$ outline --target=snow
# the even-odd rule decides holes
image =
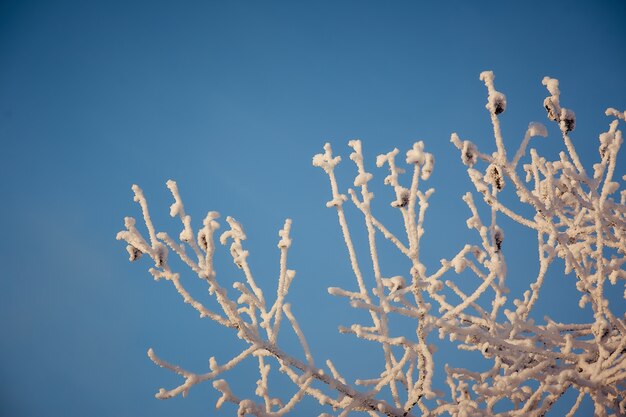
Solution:
[[[488,90],[487,106],[493,127],[497,152],[481,153],[473,142],[451,135],[476,193],[466,192],[462,198],[471,213],[466,223],[476,236],[431,271],[420,256],[425,215],[433,189],[424,190],[418,179],[427,180],[434,172],[434,156],[424,150],[424,141],[417,141],[406,152],[406,159],[396,164],[397,148],[376,158],[375,165],[390,168],[383,182],[393,189],[395,213],[404,226],[398,234],[387,229],[374,214],[368,183],[373,180],[361,141],[350,140],[350,159],[356,166],[354,186],[360,189],[347,191],[364,221],[372,270],[364,274],[343,205],[350,200],[339,188],[334,169],[341,161],[328,143],[312,162],[328,175],[332,195],[327,207],[335,209],[355,279],[352,290],[330,286],[329,294],[346,299],[351,307],[367,310],[364,322],[352,323],[339,331],[381,347],[382,368],[364,370],[370,377],[348,382],[327,359],[327,371],[316,367],[315,356],[287,298],[296,271],[287,268],[287,256],[292,244],[290,218],[278,233],[280,257],[275,301],[266,300],[248,263],[244,227],[232,217],[225,217],[228,228],[218,238],[227,247],[242,279],[229,281],[238,294],[230,299],[213,268],[218,212],[209,211],[200,230],[194,230],[175,181],[166,182],[174,200],[169,213],[183,224],[177,243],[164,232],[156,233],[142,189],[133,184],[134,199],[140,206],[148,237],[138,230],[135,219],[127,216],[116,239],[125,241],[130,260],[155,263],[149,270],[154,278],[171,283],[182,299],[202,316],[232,330],[247,346],[222,365],[211,356],[208,372],[196,373],[164,361],[150,349],[147,354],[155,364],[177,374],[183,381],[173,389],[161,388],[155,396],[164,399],[187,394],[194,386],[210,379],[221,395],[215,407],[233,402],[239,415],[280,416],[288,414],[306,395],[341,412],[360,411],[407,417],[416,415],[495,416],[500,408],[507,416],[544,415],[568,389],[580,393],[569,414],[574,414],[585,396],[593,401],[596,415],[620,415],[625,413],[624,380],[626,373],[624,353],[626,327],[625,314],[608,304],[604,294],[626,278],[626,193],[622,190],[620,204],[609,197],[620,191],[620,178],[615,172],[622,136],[617,121],[626,119],[626,113],[611,108],[605,113],[615,119],[600,137],[599,160],[594,166],[593,178],[589,178],[568,135],[577,125],[574,111],[561,107],[558,80],[546,76],[542,81],[551,95],[544,100],[549,119],[559,124],[565,150],[552,162],[533,149],[525,153],[531,137],[548,135],[545,125],[531,122],[513,158],[509,161],[497,118],[506,108],[506,96],[495,89],[493,72],[485,71],[480,76]],[[557,278],[580,291],[579,307],[590,314],[586,323],[559,323],[546,316],[541,323],[531,316],[548,268],[557,268],[559,257],[565,266]],[[503,216],[533,231],[537,235],[539,270],[519,294],[508,294],[506,256],[516,245],[514,233],[506,239],[501,225]],[[446,382],[438,390],[441,355],[427,339],[436,332],[460,349],[481,357],[481,370],[444,367]],[[237,397],[221,375],[244,361],[258,362],[259,378],[253,382],[257,398]],[[177,257],[207,283],[215,311],[210,310],[185,289],[179,272],[172,271],[168,257]],[[403,275],[386,276],[377,247],[383,238],[409,263]],[[294,384],[293,394],[285,399],[270,397],[272,366]],[[300,344],[300,352],[285,352],[280,345],[281,326],[290,328]],[[397,315],[410,320],[416,327],[410,334],[396,335],[391,324]],[[518,175],[518,162],[524,158],[525,183]],[[517,213],[519,203],[526,205],[524,216]],[[519,200],[508,206],[507,193]],[[366,385],[368,390],[355,390],[356,385]],[[479,211],[474,195],[483,201]],[[461,286],[456,283],[471,278]]]

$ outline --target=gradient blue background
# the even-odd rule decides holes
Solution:
[[[146,2],[4,1],[0,4],[0,208],[0,326],[0,414],[7,416],[168,416],[234,415],[233,408],[213,409],[217,394],[208,383],[194,388],[188,397],[159,402],[153,396],[159,387],[173,387],[181,380],[151,363],[145,353],[150,346],[164,358],[203,373],[211,354],[224,361],[239,345],[234,336],[197,317],[166,282],[154,283],[147,272],[148,261],[129,265],[123,244],[114,240],[126,215],[141,217],[129,187],[137,182],[145,191],[158,227],[176,236],[180,225],[168,217],[170,199],[164,182],[175,179],[197,227],[208,209],[236,217],[246,228],[256,278],[267,294],[273,294],[278,268],[277,232],[287,216],[294,220],[290,267],[298,271],[290,298],[320,365],[330,356],[348,379],[375,376],[367,369],[374,347],[337,334],[336,327],[363,317],[326,293],[327,286],[354,287],[334,211],[324,207],[330,195],[326,178],[310,161],[328,140],[345,160],[339,171],[344,188],[351,184],[353,172],[346,141],[360,137],[377,183],[386,175],[374,166],[375,155],[399,147],[404,153],[415,140],[424,140],[437,159],[430,185],[438,190],[432,198],[423,250],[424,261],[432,272],[440,258],[452,256],[467,239],[476,239],[463,225],[469,213],[459,198],[470,187],[457,153],[448,140],[453,130],[487,150],[493,149],[485,89],[477,75],[486,68],[496,72],[496,87],[506,94],[510,105],[501,119],[507,145],[517,146],[529,121],[547,122],[542,105],[546,92],[540,81],[545,74],[560,79],[563,105],[577,112],[578,122],[573,138],[589,168],[596,158],[597,134],[606,129],[605,107],[626,108],[626,5],[622,1],[574,2],[435,2],[327,1],[307,2]],[[533,236],[503,221],[510,285],[517,296],[536,272]],[[576,305],[573,277],[563,277],[558,262],[547,285],[556,292],[539,299],[538,318],[547,312],[558,319],[575,320],[586,316]],[[227,378],[240,395],[245,386],[254,389],[254,364]],[[390,192],[378,186],[375,209],[398,230],[397,220],[389,210]],[[240,278],[223,249],[217,257],[223,284]],[[533,144],[551,156],[561,147],[557,127],[549,125],[550,137]],[[385,252],[384,274],[407,273],[390,250]],[[188,273],[184,278],[202,300],[204,288]],[[438,361],[465,360],[442,347]],[[355,210],[349,209],[356,238],[363,235]],[[318,405],[309,401],[302,404],[301,415],[314,415]],[[621,286],[616,289],[615,311],[625,311]],[[283,342],[292,351],[301,354],[287,331]]]

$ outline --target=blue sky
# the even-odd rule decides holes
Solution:
[[[353,180],[347,140],[361,138],[376,182],[385,176],[373,166],[376,154],[398,147],[404,152],[418,139],[437,157],[430,185],[436,188],[428,218],[424,263],[433,268],[469,236],[463,226],[468,213],[459,198],[470,185],[449,136],[453,131],[487,149],[493,148],[485,88],[477,75],[488,68],[496,73],[496,87],[507,95],[508,108],[502,120],[507,145],[516,146],[530,121],[547,122],[542,103],[547,94],[540,80],[546,75],[560,79],[563,105],[574,110],[578,118],[573,138],[589,168],[595,160],[598,133],[607,129],[606,106],[626,110],[626,48],[625,3],[616,1],[578,2],[436,2],[328,1],[306,2],[210,2],[34,1],[5,1],[0,4],[0,109],[1,231],[0,323],[4,334],[0,343],[0,414],[9,416],[111,416],[232,415],[232,409],[213,410],[217,394],[208,384],[193,389],[188,397],[159,402],[152,396],[160,386],[173,387],[179,379],[149,362],[145,352],[152,346],[163,358],[203,371],[210,355],[222,357],[238,346],[235,337],[200,319],[166,283],[151,281],[147,262],[128,264],[123,244],[114,240],[126,215],[141,216],[129,188],[135,182],[145,190],[155,222],[172,235],[180,226],[167,216],[171,200],[164,183],[171,178],[177,180],[188,211],[198,225],[208,209],[236,217],[245,226],[257,281],[270,293],[275,286],[278,268],[277,233],[286,217],[293,218],[291,268],[298,270],[290,300],[320,362],[330,356],[345,364],[345,375],[358,377],[369,348],[336,334],[336,327],[358,317],[342,301],[328,296],[326,286],[351,286],[352,279],[334,212],[324,206],[330,195],[325,175],[310,162],[328,140],[345,161],[339,172],[345,189]],[[533,242],[521,240],[506,253],[512,280],[523,282]],[[563,298],[547,298],[539,308],[563,318],[581,313]],[[535,146],[552,155],[560,146],[557,128],[549,125],[550,137]],[[568,294],[573,281],[556,270],[550,284]],[[236,387],[254,386],[249,368],[231,377]],[[238,273],[224,262],[225,281]],[[385,191],[381,187],[378,208],[386,211]],[[316,404],[306,403],[301,412],[311,414]]]

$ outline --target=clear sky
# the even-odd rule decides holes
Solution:
[[[236,217],[245,226],[257,282],[272,294],[278,271],[277,233],[286,217],[293,218],[291,268],[298,270],[290,300],[320,363],[330,356],[352,377],[374,375],[362,372],[370,348],[338,334],[336,328],[357,318],[341,299],[332,299],[325,290],[330,285],[350,287],[353,281],[334,212],[324,206],[330,195],[326,178],[310,161],[328,140],[344,158],[341,181],[345,189],[353,181],[347,140],[361,138],[376,183],[386,175],[374,167],[375,155],[399,147],[403,153],[418,139],[437,159],[430,185],[438,190],[431,199],[424,253],[426,266],[435,269],[440,258],[451,256],[469,235],[463,226],[468,213],[459,198],[470,186],[457,152],[448,140],[452,131],[486,149],[493,149],[485,88],[478,78],[482,70],[494,70],[496,87],[507,95],[508,108],[502,119],[506,143],[515,147],[530,121],[548,122],[541,104],[547,94],[540,80],[546,75],[560,79],[563,105],[576,111],[578,121],[573,137],[588,168],[595,160],[598,133],[607,129],[606,106],[626,110],[626,4],[622,1],[433,2],[333,1],[50,1],[6,0],[0,3],[0,228],[4,237],[0,242],[0,414],[7,416],[173,416],[233,415],[233,409],[213,410],[217,394],[208,383],[193,389],[188,397],[159,402],[153,396],[159,387],[174,387],[180,379],[150,362],[145,353],[150,346],[164,358],[203,372],[211,355],[223,358],[238,345],[234,336],[197,317],[166,282],[155,283],[147,272],[148,262],[128,263],[124,245],[114,239],[127,215],[141,217],[129,187],[135,182],[145,190],[157,225],[174,235],[180,226],[168,217],[170,198],[164,183],[171,178],[177,180],[188,210],[197,226],[208,209]],[[545,299],[538,309],[565,320],[581,313],[566,300],[574,281],[555,268],[549,283],[564,295]],[[512,282],[524,282],[536,255],[530,240],[505,249]],[[254,386],[256,374],[245,369],[229,378],[237,389]],[[549,154],[561,145],[556,127],[549,126],[550,138],[535,144]],[[221,280],[234,280],[238,271],[223,263]],[[380,188],[378,210],[387,210],[388,195]],[[314,403],[304,403],[301,415],[313,415]]]

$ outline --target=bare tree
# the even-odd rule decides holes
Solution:
[[[286,298],[296,272],[287,267],[291,222],[288,218],[279,234],[280,270],[275,295],[269,298],[256,283],[247,260],[244,229],[234,218],[226,217],[227,229],[218,238],[218,213],[209,211],[200,230],[193,229],[174,181],[166,183],[174,198],[169,215],[180,218],[183,228],[177,240],[154,228],[142,190],[134,184],[135,201],[140,204],[148,237],[138,230],[132,217],[125,218],[125,228],[116,238],[127,242],[131,262],[146,254],[153,260],[152,277],[170,281],[182,298],[203,316],[233,330],[247,347],[223,364],[211,357],[209,372],[197,373],[166,362],[149,349],[148,355],[156,364],[179,374],[183,381],[178,387],[160,390],[155,396],[164,399],[188,392],[194,385],[210,380],[221,395],[216,407],[228,402],[238,405],[238,415],[277,416],[287,414],[307,395],[341,416],[360,411],[373,416],[543,416],[568,389],[579,393],[567,416],[575,415],[586,395],[593,400],[595,416],[626,415],[626,323],[624,311],[615,311],[605,296],[626,278],[626,191],[621,191],[615,169],[623,139],[617,124],[626,114],[610,108],[605,113],[614,119],[599,137],[599,159],[590,172],[585,169],[569,136],[576,126],[574,112],[561,106],[558,81],[547,77],[543,81],[550,95],[543,101],[550,120],[558,124],[565,145],[557,160],[549,161],[527,146],[533,136],[547,136],[546,127],[532,122],[515,154],[507,153],[500,130],[499,115],[506,110],[506,96],[495,89],[493,72],[480,74],[488,90],[487,109],[491,117],[496,147],[494,154],[481,153],[476,145],[452,133],[451,141],[458,150],[477,193],[467,192],[463,198],[471,214],[466,225],[477,233],[479,244],[468,244],[429,272],[419,256],[425,215],[432,189],[423,190],[421,183],[429,179],[434,167],[434,156],[424,151],[424,142],[416,142],[399,165],[397,149],[377,157],[376,165],[390,170],[383,182],[394,190],[395,199],[391,204],[403,221],[406,235],[396,236],[381,223],[371,210],[373,194],[367,187],[373,175],[367,171],[360,141],[349,142],[357,172],[353,188],[341,193],[334,171],[341,158],[334,155],[328,143],[312,163],[325,171],[330,181],[331,197],[326,206],[336,210],[356,282],[352,288],[329,288],[329,294],[348,299],[351,307],[368,311],[369,320],[339,330],[380,345],[385,365],[366,380],[346,381],[329,359],[322,366],[314,357]],[[580,293],[580,307],[590,304],[591,315],[585,323],[561,323],[547,317],[538,325],[531,316],[549,268],[558,257],[564,261],[565,273]],[[506,284],[505,235],[497,220],[503,215],[536,233],[540,272],[515,299]],[[490,364],[485,372],[442,364],[428,338],[433,333],[454,342],[459,349],[474,352]],[[350,200],[363,215],[373,270],[373,283],[366,282],[342,205]],[[242,270],[246,282],[234,282],[237,298],[229,298],[212,265],[217,241],[229,247],[233,262]],[[233,392],[225,379],[217,379],[244,360],[258,361],[259,373],[254,396],[249,398]],[[187,291],[179,273],[171,269],[168,257],[172,252],[206,283],[218,309],[210,310]],[[410,263],[404,276],[385,276],[380,265],[377,241],[385,237]],[[270,396],[268,380],[272,366],[287,376],[296,388],[293,397],[282,399]],[[296,333],[304,354],[283,351],[277,340],[284,321]],[[465,270],[475,275],[477,284],[470,292],[461,290],[453,277]],[[394,334],[389,324],[400,317],[411,320],[415,329],[409,334]],[[507,186],[516,203],[528,206],[533,215],[523,215],[500,197]],[[491,216],[482,219],[475,201],[477,195],[487,206]],[[435,372],[445,373],[445,385],[433,386]],[[402,180],[404,161],[410,170],[405,186]]]

